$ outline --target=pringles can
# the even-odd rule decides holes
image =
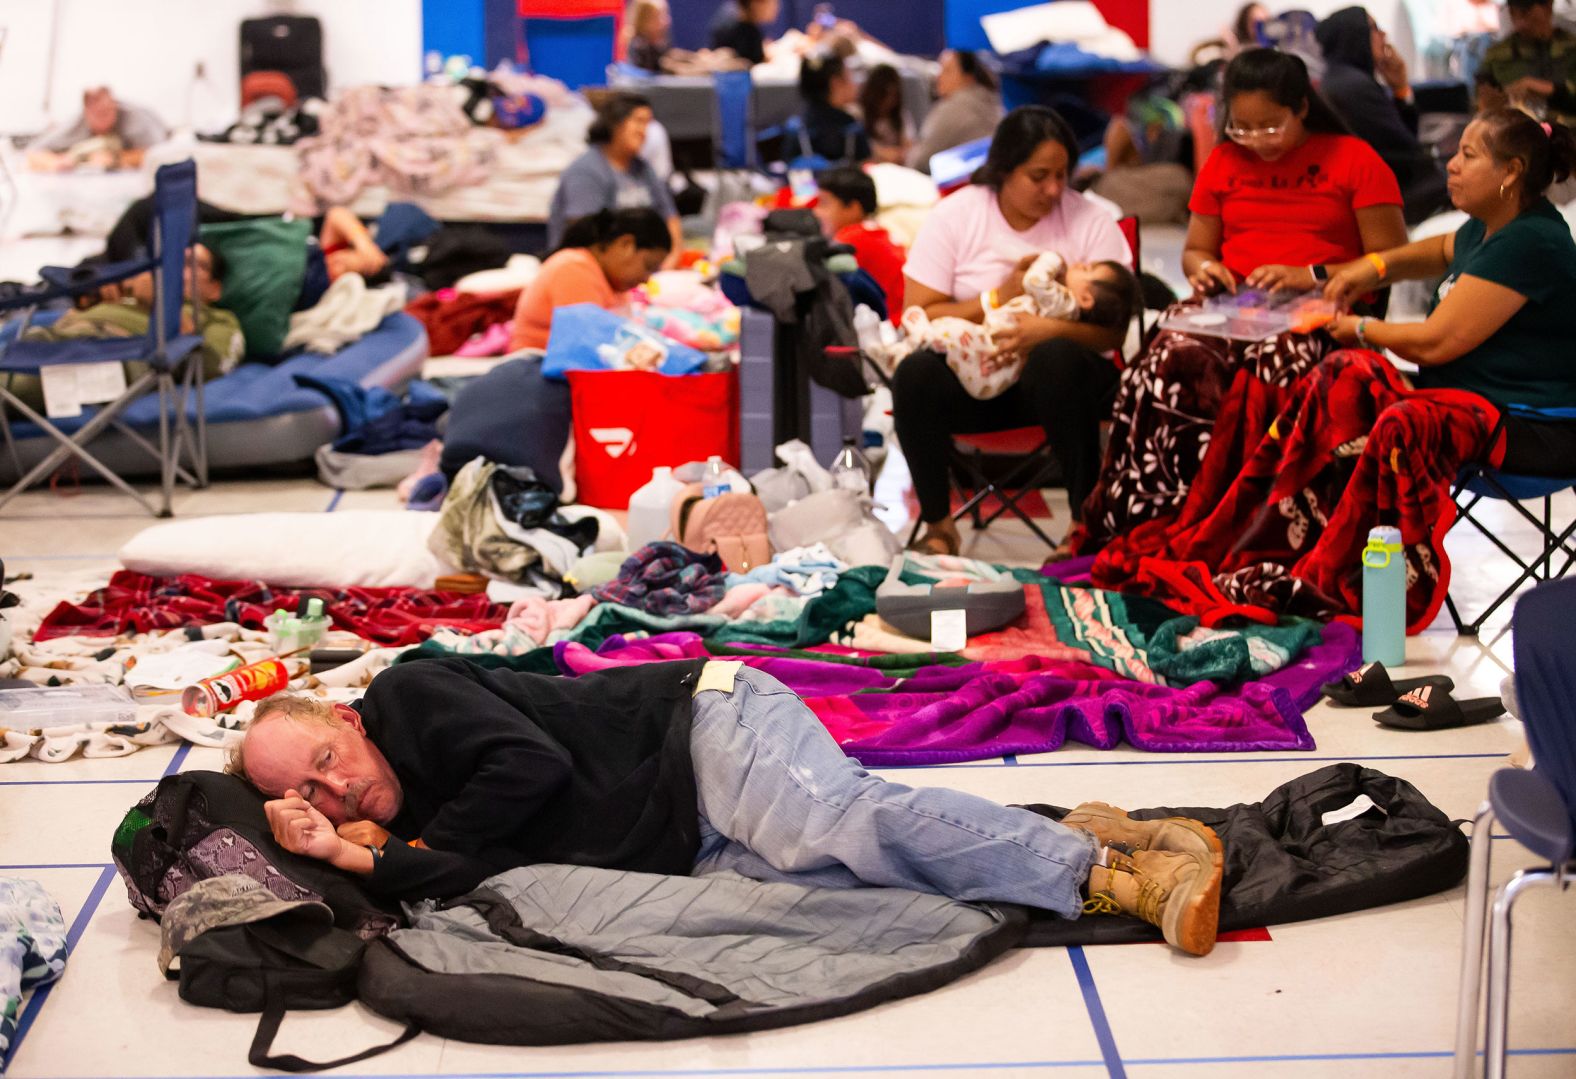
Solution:
[[[291,675],[284,663],[277,659],[269,659],[235,669],[223,675],[202,680],[184,690],[182,697],[182,708],[189,715],[206,718],[231,709],[245,701],[259,700],[286,689]]]

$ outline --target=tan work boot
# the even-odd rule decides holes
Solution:
[[[1116,913],[1133,915],[1161,928],[1166,942],[1193,955],[1206,955],[1212,950],[1217,935],[1222,868],[1219,860],[1199,854],[1138,849],[1129,854],[1109,847],[1103,853],[1108,864],[1091,867],[1085,914]]]
[[[1223,847],[1215,832],[1199,821],[1178,817],[1149,820],[1134,820],[1124,811],[1104,803],[1085,802],[1073,809],[1060,822],[1066,826],[1090,832],[1104,846],[1116,845],[1137,850],[1152,850],[1202,854],[1210,857],[1218,867],[1223,861]]]

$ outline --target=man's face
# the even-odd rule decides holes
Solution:
[[[1514,33],[1536,40],[1546,40],[1552,37],[1554,28],[1552,2],[1523,5],[1513,5],[1509,7],[1509,17]]]
[[[355,712],[343,706],[334,706],[343,722],[333,725],[272,714],[255,723],[246,736],[245,755],[247,776],[262,793],[278,799],[293,789],[337,827],[352,820],[369,820],[385,825],[397,814],[402,798],[400,784],[387,760],[366,736]]]
[[[118,118],[118,107],[112,95],[107,91],[90,91],[84,98],[83,117],[90,131],[95,136],[106,135],[115,129]]]

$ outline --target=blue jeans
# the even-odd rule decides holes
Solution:
[[[701,844],[695,874],[729,870],[752,879],[832,887],[887,886],[944,895],[959,900],[991,900],[1027,904],[1073,918],[1081,912],[1081,891],[1099,847],[1091,836],[1038,815],[954,790],[911,787],[877,778],[843,753],[818,719],[794,692],[764,673],[742,667],[731,693],[708,689],[695,696],[691,749],[699,795]]]

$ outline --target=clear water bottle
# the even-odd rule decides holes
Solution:
[[[1372,529],[1363,552],[1362,649],[1364,663],[1379,662],[1391,669],[1405,663],[1406,569],[1401,533],[1398,528],[1382,526]]]
[[[719,455],[711,455],[706,464],[702,479],[703,497],[709,499],[717,497],[730,491],[731,485],[727,472],[727,468]]]
[[[870,493],[872,474],[870,466],[853,437],[845,437],[842,446],[829,471],[835,488],[850,490],[867,497]]]

